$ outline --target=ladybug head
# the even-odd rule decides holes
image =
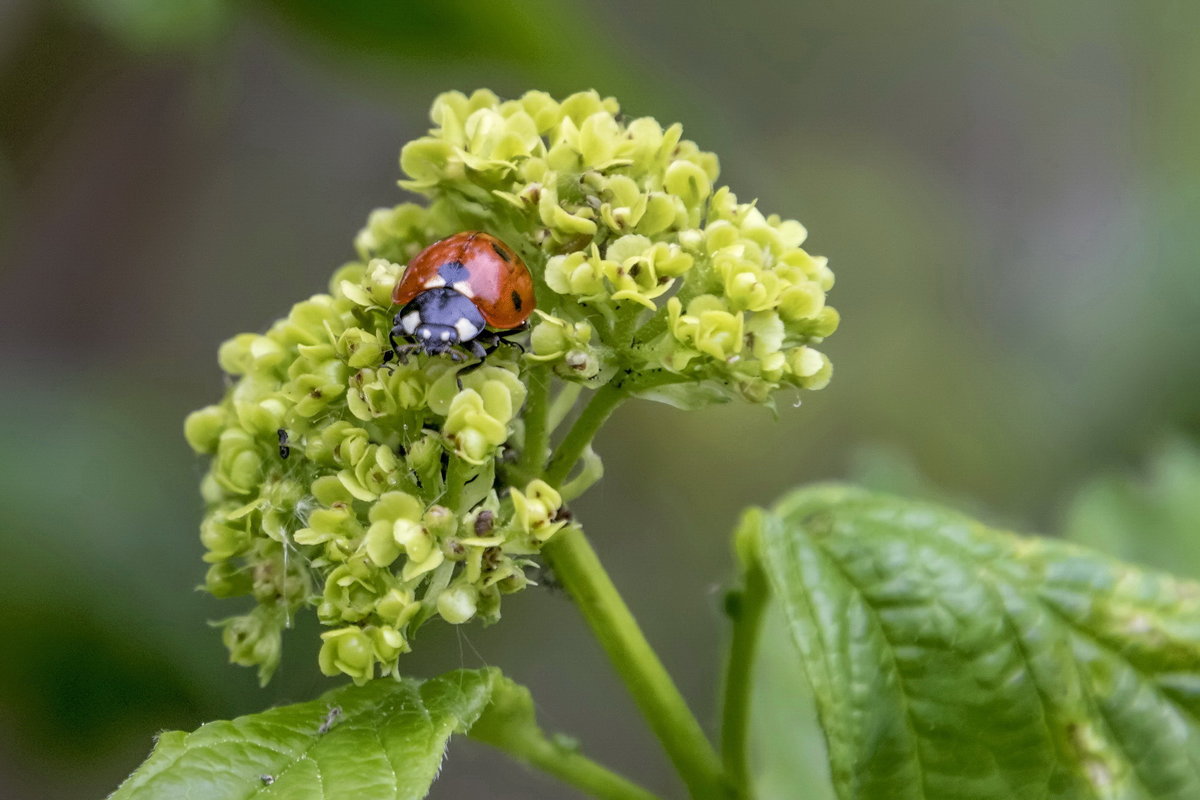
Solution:
[[[424,351],[431,354],[441,353],[460,343],[458,331],[454,327],[438,324],[422,323],[417,325],[413,335],[414,340],[421,345]]]
[[[396,315],[397,331],[431,354],[443,353],[460,344],[471,341],[485,329],[485,322],[480,312],[468,297],[450,288],[440,287],[427,290],[419,294]]]

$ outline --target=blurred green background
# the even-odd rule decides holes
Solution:
[[[724,179],[742,197],[807,224],[812,252],[830,255],[844,328],[827,343],[837,371],[831,387],[779,412],[732,406],[687,414],[643,403],[620,411],[599,442],[609,475],[577,508],[617,581],[702,719],[712,719],[721,636],[720,591],[731,569],[726,538],[742,506],[767,502],[796,483],[839,476],[944,497],[1015,528],[1070,533],[1151,563],[1200,568],[1200,547],[1185,534],[1200,525],[1200,460],[1186,438],[1200,430],[1200,4],[1098,0],[1018,0],[1008,3],[647,2],[275,0],[0,0],[0,676],[0,797],[101,798],[145,756],[155,732],[310,698],[332,684],[316,674],[312,626],[285,639],[284,670],[262,691],[250,670],[230,666],[211,621],[234,610],[191,590],[202,578],[197,483],[203,468],[181,439],[183,415],[221,395],[215,347],[234,332],[263,329],[352,255],[350,241],[372,207],[399,203],[397,150],[429,126],[425,109],[438,91],[486,86],[509,97],[533,87],[559,94],[590,87],[619,98],[628,113],[684,122],[686,136],[721,155]],[[659,751],[566,598],[533,590],[506,601],[504,623],[491,629],[428,627],[410,661],[413,675],[494,663],[534,689],[545,726],[577,734],[589,753],[667,794],[679,794]],[[554,798],[574,795],[472,743],[456,742],[433,797]],[[820,773],[820,748],[803,703],[768,707],[762,757],[772,797],[795,797],[804,772]],[[773,635],[766,668],[777,682],[795,681]]]

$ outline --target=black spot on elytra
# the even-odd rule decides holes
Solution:
[[[492,243],[491,246],[497,255],[506,262],[512,262],[510,257],[497,243]]]
[[[512,303],[517,311],[521,311],[523,305],[521,295],[515,289],[511,294]]]
[[[447,286],[453,286],[455,283],[469,279],[469,272],[461,261],[446,261],[439,267],[438,272],[439,276],[444,280]]]

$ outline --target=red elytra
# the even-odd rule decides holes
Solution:
[[[468,231],[452,235],[429,246],[411,260],[393,292],[393,302],[402,308],[426,290],[443,286],[454,289],[470,298],[490,327],[497,330],[508,330],[520,327],[529,317],[535,306],[535,294],[531,274],[515,251],[496,237],[480,231]]]

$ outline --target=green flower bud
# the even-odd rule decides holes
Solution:
[[[785,337],[784,325],[778,314],[771,312],[750,314],[745,326],[745,338],[748,343],[750,353],[757,362],[747,374],[760,375],[777,381],[787,366],[787,356],[782,350]]]
[[[390,307],[393,290],[403,271],[403,266],[381,258],[377,258],[370,261],[356,278],[344,277],[337,281],[335,291],[356,305],[368,309],[376,308],[385,309]]]
[[[761,311],[778,307],[783,283],[777,274],[763,269],[757,263],[731,258],[727,252],[722,258],[714,259],[714,264],[718,272],[724,276],[725,294],[733,308],[752,311]]]
[[[224,561],[246,551],[252,543],[252,532],[248,528],[246,519],[230,520],[226,515],[219,512],[210,512],[201,524],[200,538],[207,551],[204,557],[205,561],[216,562]]]
[[[438,613],[444,619],[452,624],[461,624],[471,619],[477,611],[478,591],[473,585],[461,585],[443,591],[439,596],[437,602]]]
[[[352,507],[339,503],[331,507],[313,510],[308,516],[306,527],[295,532],[294,539],[298,544],[309,546],[323,546],[324,556],[332,562],[342,562],[356,550],[356,543],[363,534],[363,526]]]
[[[374,563],[381,567],[387,567],[398,558],[402,551],[409,552],[410,559],[415,553],[408,551],[410,543],[417,548],[418,560],[428,556],[428,549],[433,546],[430,540],[427,548],[421,549],[423,531],[421,520],[425,507],[420,500],[409,494],[397,491],[384,494],[372,506],[369,513],[371,524],[366,537],[366,552]]]
[[[363,630],[371,640],[374,659],[380,663],[385,674],[390,673],[391,669],[399,655],[410,650],[409,644],[403,633],[391,626],[372,626]]]
[[[472,389],[466,389],[458,394],[451,403],[443,429],[458,456],[473,464],[482,464],[485,458],[491,457],[495,449],[507,439],[507,422],[511,415],[511,399],[503,385],[495,383],[487,394],[490,404],[484,396]]]
[[[458,525],[458,519],[452,511],[444,506],[434,504],[429,507],[424,514],[423,521],[426,530],[438,541],[454,535],[457,531]]]
[[[322,505],[328,507],[343,507],[348,506],[353,502],[353,497],[345,488],[341,481],[334,475],[325,475],[311,482],[310,490],[315,500]]]
[[[248,375],[238,382],[231,395],[232,403],[239,426],[256,437],[274,434],[282,426],[287,408],[286,402],[278,393],[279,383],[273,379],[264,379],[257,376]]]
[[[552,257],[547,263],[545,270],[545,279],[548,286],[558,294],[571,295],[587,299],[601,297],[605,291],[602,263],[593,247],[592,255],[581,252],[574,252],[567,255]]]
[[[358,685],[362,685],[373,677],[376,658],[373,641],[361,628],[350,626],[326,632],[321,634],[323,642],[318,658],[321,671],[325,676],[347,675]]]
[[[359,328],[353,327],[345,330],[338,339],[336,345],[336,352],[350,367],[356,369],[364,367],[378,365],[381,361],[383,352],[386,348],[375,333],[368,332]]]
[[[686,314],[682,312],[682,306],[678,298],[671,298],[668,305],[671,329],[678,341],[691,345],[698,351],[720,361],[725,361],[737,354],[742,346],[744,320],[742,314],[730,312],[722,299],[714,295],[703,295],[692,300],[688,305]]]
[[[221,561],[210,566],[206,573],[203,589],[215,597],[220,598],[243,596],[251,593],[253,586],[253,580],[250,572],[232,561]]]
[[[222,488],[236,495],[246,495],[253,491],[262,477],[264,465],[261,451],[255,438],[249,433],[239,428],[228,428],[219,436],[213,475]]]
[[[220,435],[227,423],[226,412],[219,406],[211,405],[191,413],[185,420],[184,429],[185,437],[190,445],[197,453],[208,454],[215,452]]]
[[[323,374],[304,374],[285,385],[282,393],[293,405],[292,412],[301,417],[310,418],[322,412],[332,403],[338,400],[347,388],[342,383],[331,381]]]
[[[803,280],[791,284],[781,292],[778,305],[780,315],[789,322],[796,322],[812,318],[824,308],[825,298],[825,293],[815,281]]]
[[[515,488],[510,491],[517,520],[522,531],[529,534],[539,541],[546,541],[565,525],[565,521],[555,521],[562,506],[562,496],[551,486],[539,479],[530,482],[523,493]]]
[[[281,344],[265,336],[254,334],[241,334],[225,342],[219,349],[218,360],[222,369],[231,375],[241,375],[253,372],[268,372],[277,365],[281,364],[286,356],[286,352]]]
[[[265,684],[278,666],[282,650],[282,632],[283,620],[275,607],[259,606],[248,614],[223,620],[215,624],[222,628],[222,640],[229,652],[231,663],[247,666],[257,666],[260,683]]]
[[[814,390],[822,388],[829,383],[832,373],[832,366],[828,358],[822,353],[808,347],[802,346],[791,350],[788,354],[788,368],[794,377],[794,381],[802,388]]]
[[[397,588],[392,588],[377,601],[375,612],[377,616],[391,626],[397,629],[403,628],[414,618],[421,608],[421,604],[416,599],[413,591]]]
[[[343,563],[330,572],[325,583],[323,615],[326,621],[361,621],[374,611],[378,599],[387,583],[379,571],[363,559],[359,558]]]

